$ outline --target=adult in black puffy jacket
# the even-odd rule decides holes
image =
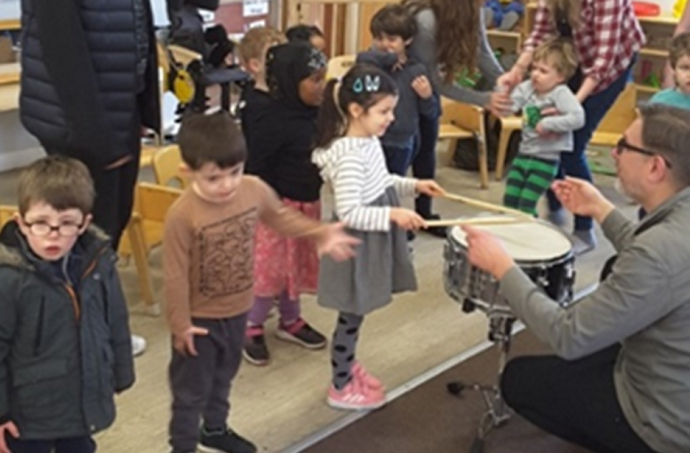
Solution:
[[[117,249],[122,233],[130,219],[139,165],[141,130],[143,126],[160,131],[160,115],[156,47],[149,0],[22,0],[22,31],[20,115],[24,127],[38,139],[48,154],[66,155],[80,160],[86,164],[94,179],[97,195],[93,212],[94,222],[110,235],[113,247]]]

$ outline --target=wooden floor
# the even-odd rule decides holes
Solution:
[[[358,358],[392,390],[443,362],[457,356],[485,340],[487,319],[480,313],[465,314],[444,293],[442,279],[443,260],[442,253],[443,240],[419,234],[415,244],[414,259],[420,285],[419,292],[399,297],[388,307],[368,317],[361,336]],[[276,322],[273,318],[268,325],[268,342],[273,360],[269,366],[261,368],[243,364],[233,387],[230,424],[236,430],[256,443],[262,452],[279,452],[335,422],[345,414],[326,407],[325,397],[330,371],[328,350],[308,351],[275,339],[271,334]],[[119,418],[112,428],[98,436],[99,451],[107,453],[143,452],[150,453],[166,453],[170,400],[166,372],[169,356],[169,340],[164,319],[147,317],[140,303],[133,266],[124,266],[120,271],[131,309],[131,324],[134,332],[145,337],[150,344],[147,352],[136,360],[137,382],[133,389],[118,397]],[[489,191],[479,190],[477,175],[443,167],[439,172],[437,180],[450,191],[500,203],[503,190],[503,183],[493,182]],[[600,265],[611,253],[610,246],[604,240],[598,248],[577,260],[577,287],[582,288],[596,281]],[[304,297],[304,318],[330,337],[334,322],[334,313],[317,307],[313,297]],[[436,208],[445,218],[471,213],[461,205],[440,199]],[[12,202],[15,174],[0,175],[0,202]],[[155,250],[151,256],[155,290],[160,298],[161,280],[159,254]],[[597,181],[604,191],[622,204],[623,200],[612,191],[613,180],[606,177]]]

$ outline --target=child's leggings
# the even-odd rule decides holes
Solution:
[[[331,345],[331,349],[333,384],[336,389],[340,390],[348,384],[352,378],[352,366],[355,360],[355,352],[360,328],[364,319],[364,315],[357,315],[341,312],[339,312],[338,318]]]
[[[512,208],[536,216],[537,214],[537,204],[540,197],[547,191],[557,172],[558,168],[558,161],[544,159],[532,156],[518,155],[514,160],[510,171],[507,178],[504,199],[504,206]]]

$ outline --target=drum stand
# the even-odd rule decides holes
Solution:
[[[507,360],[511,342],[513,324],[516,318],[507,307],[490,307],[486,313],[489,320],[489,330],[488,339],[495,344],[499,352],[497,378],[495,383],[490,385],[478,383],[467,385],[461,381],[451,382],[447,384],[448,391],[455,396],[461,396],[463,390],[467,389],[481,392],[487,409],[482,416],[477,430],[477,434],[470,448],[470,453],[483,453],[485,438],[492,429],[503,425],[509,420],[511,415],[500,393],[499,384],[501,376]],[[463,303],[463,311],[468,313],[475,310],[477,304],[467,297]]]

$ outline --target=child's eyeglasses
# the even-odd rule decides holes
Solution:
[[[42,222],[29,223],[25,221],[25,224],[33,236],[42,237],[48,236],[51,232],[56,231],[61,237],[72,237],[78,235],[84,224],[65,223],[55,226]]]
[[[622,155],[623,151],[627,150],[639,153],[644,155],[651,156],[658,156],[662,158],[665,163],[667,168],[672,168],[671,164],[664,156],[659,153],[639,147],[632,145],[625,140],[625,138],[621,138],[617,143],[615,147],[615,151],[617,155]]]

